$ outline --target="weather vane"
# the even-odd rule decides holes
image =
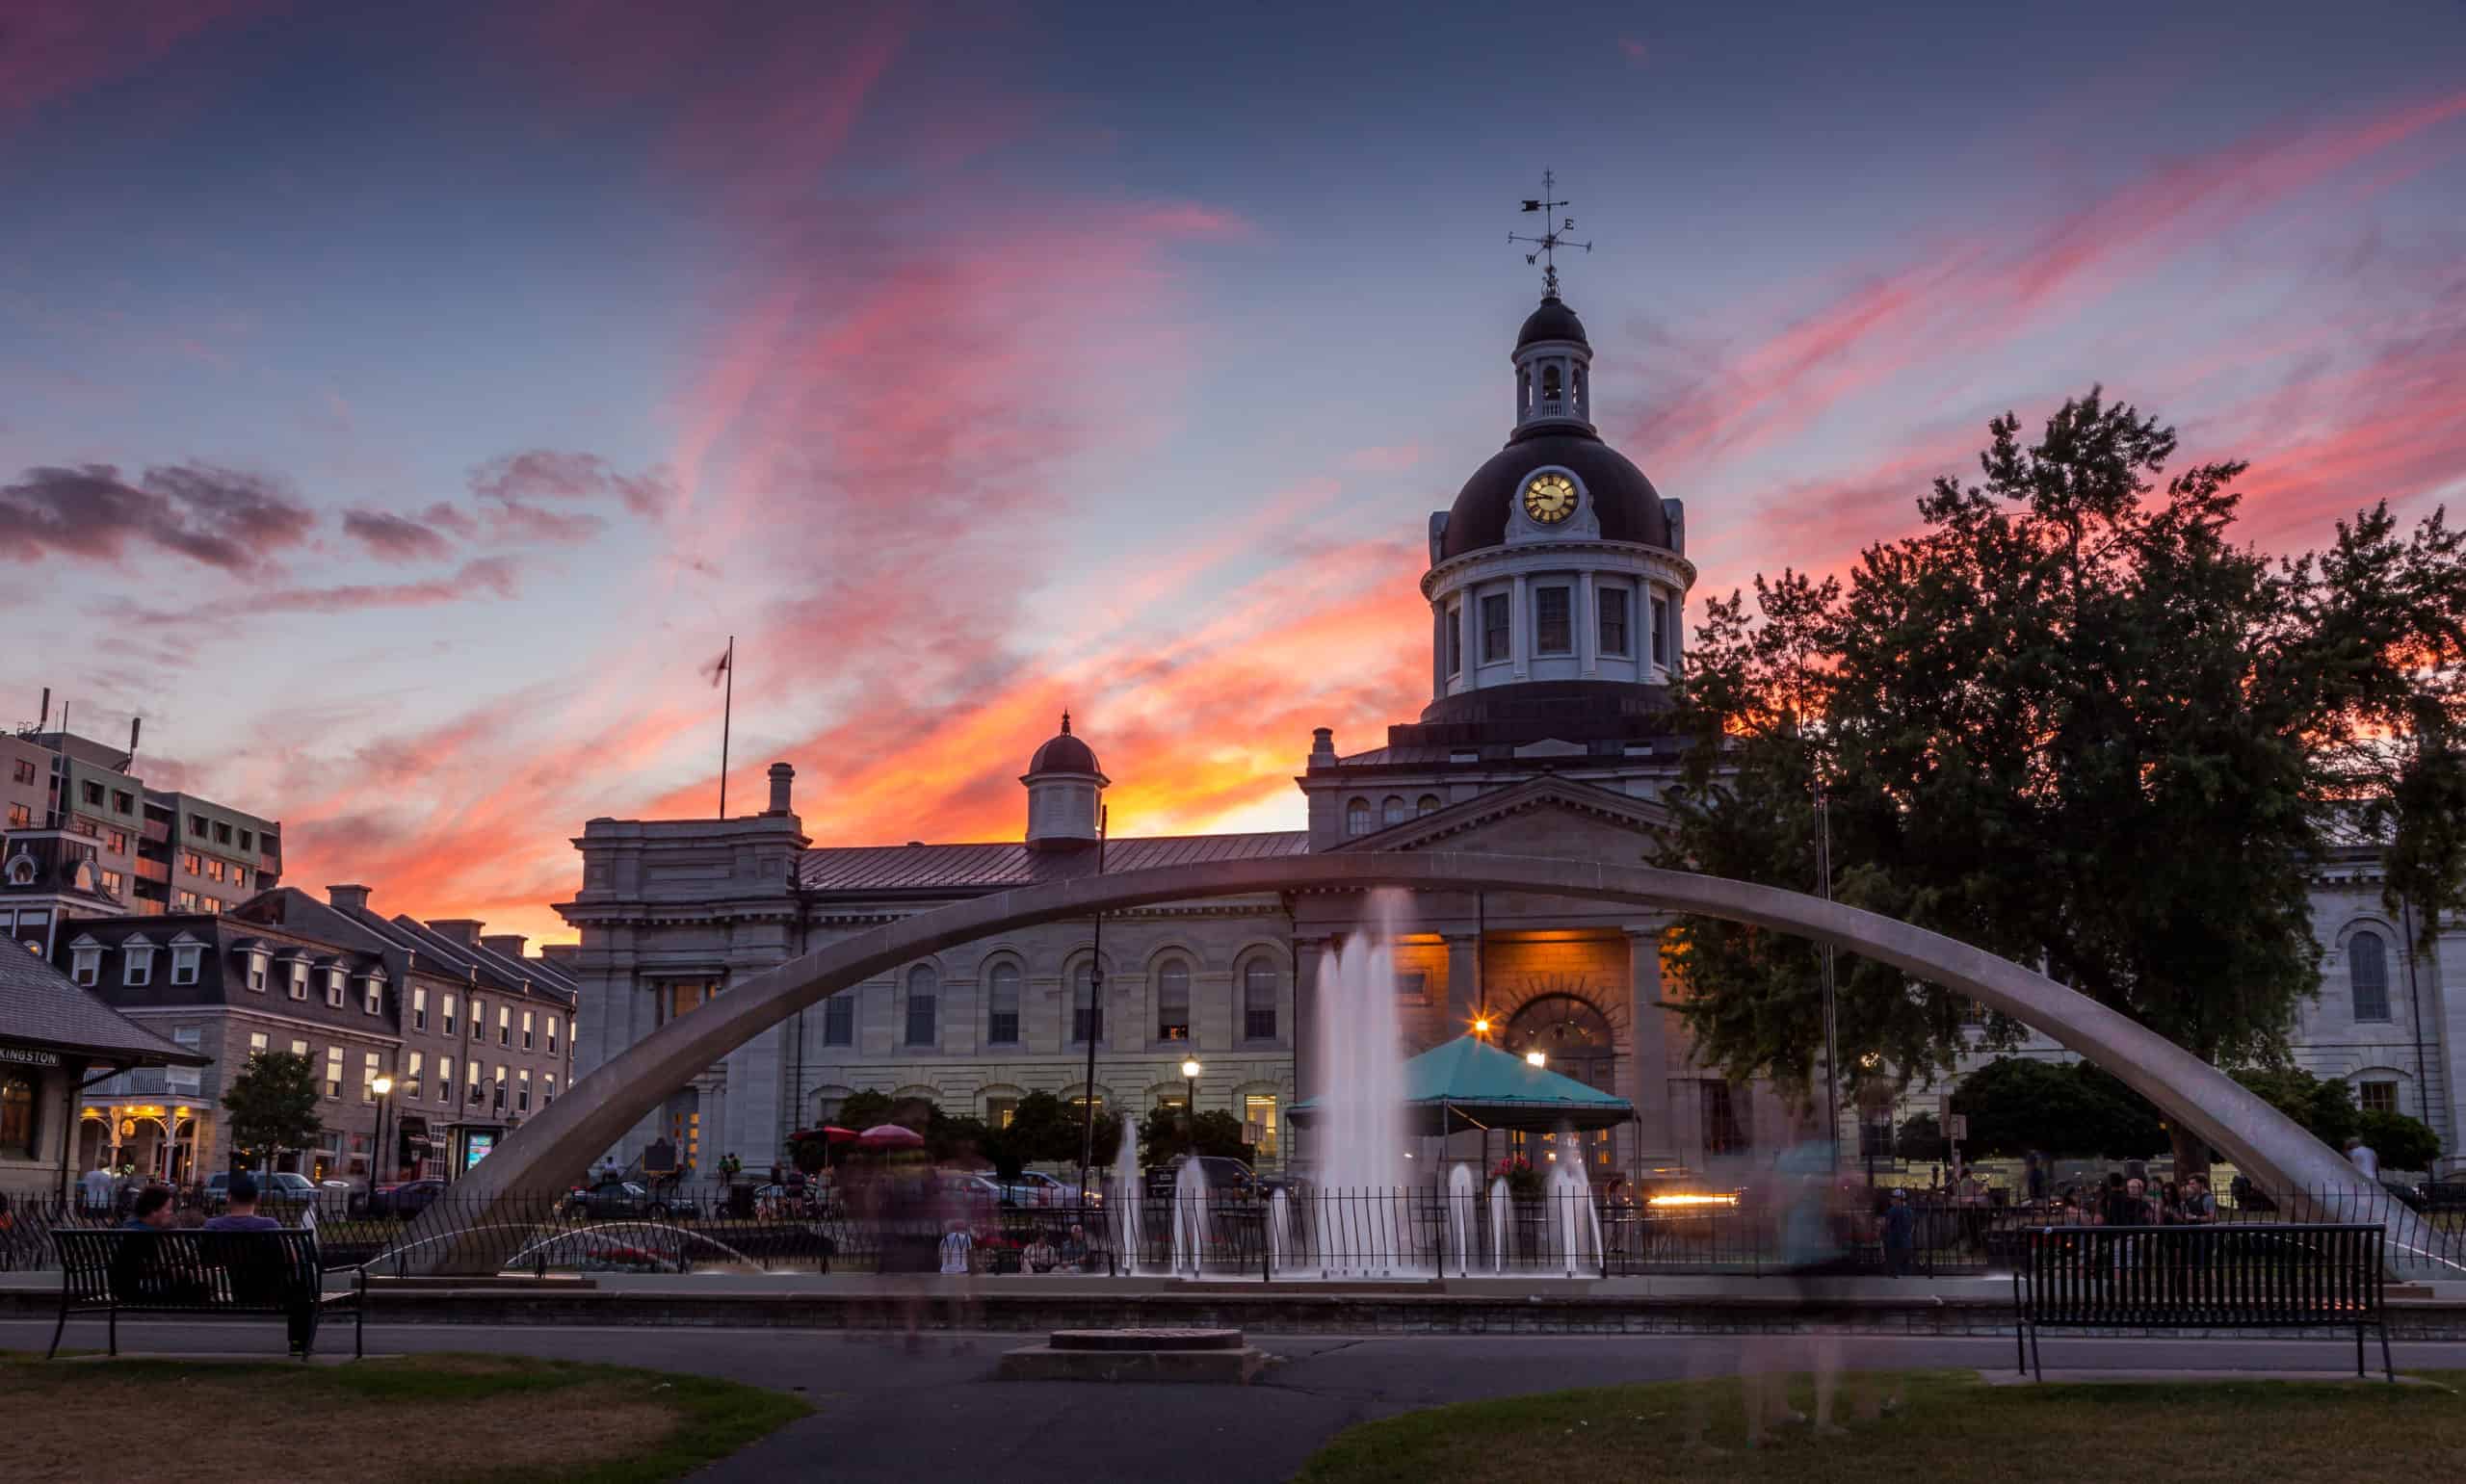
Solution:
[[[1537,249],[1525,254],[1528,265],[1537,263],[1544,267],[1545,298],[1558,298],[1559,287],[1555,265],[1555,251],[1561,249],[1591,251],[1591,242],[1571,242],[1564,235],[1577,224],[1571,216],[1561,219],[1558,214],[1561,208],[1571,205],[1570,201],[1553,198],[1555,181],[1554,172],[1544,169],[1544,197],[1523,199],[1522,210],[1526,213],[1540,213],[1543,218],[1544,231],[1539,237],[1508,233],[1509,244],[1531,244]]]

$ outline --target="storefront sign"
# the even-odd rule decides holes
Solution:
[[[29,1049],[0,1045],[0,1062],[41,1067],[56,1067],[61,1065],[61,1056],[55,1052]]]

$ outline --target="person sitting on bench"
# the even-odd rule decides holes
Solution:
[[[254,1178],[244,1172],[235,1174],[229,1183],[227,1211],[205,1221],[203,1231],[217,1233],[273,1232],[282,1230],[281,1223],[257,1211],[261,1193]],[[293,1281],[278,1258],[269,1263],[261,1254],[251,1253],[235,1260],[221,1257],[221,1264],[231,1268],[234,1294],[251,1302],[280,1295]],[[310,1337],[315,1299],[313,1291],[287,1295],[296,1300],[286,1307],[289,1346],[294,1353],[303,1350]]]
[[[122,1241],[112,1261],[110,1279],[112,1289],[123,1302],[191,1301],[200,1290],[198,1285],[165,1268],[157,1242],[132,1239]],[[124,1232],[160,1234],[176,1230],[172,1190],[161,1185],[149,1185],[136,1195],[129,1217],[120,1226]]]

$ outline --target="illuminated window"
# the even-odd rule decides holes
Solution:
[[[372,1104],[376,1101],[375,1080],[380,1074],[380,1057],[379,1053],[369,1052],[364,1054],[361,1100],[365,1104]]]
[[[412,993],[412,1012],[413,1029],[425,1031],[428,1028],[427,989],[423,986],[414,986]]]
[[[1015,1117],[1019,1100],[1013,1096],[988,1097],[985,1106],[985,1121],[987,1125],[997,1131],[1009,1128]]]
[[[532,1071],[528,1068],[518,1069],[517,1080],[515,1111],[527,1113],[531,1107],[532,1086]]]
[[[442,997],[441,1009],[441,1028],[444,1035],[451,1037],[457,1033],[457,1021],[458,1002],[457,995],[447,994]]]
[[[1277,1156],[1277,1101],[1272,1094],[1246,1094],[1244,1101],[1244,1116],[1246,1124],[1254,1127],[1246,1129],[1246,1134],[1253,1143],[1255,1156],[1261,1159],[1274,1159]]]
[[[38,1126],[36,1095],[32,1080],[22,1075],[0,1076],[0,1153],[30,1160],[38,1157],[37,1139]]]
[[[339,1047],[329,1047],[327,1054],[325,1080],[325,1097],[337,1098],[341,1097],[344,1079],[344,1051]]]
[[[425,1063],[425,1053],[414,1051],[406,1054],[404,1082],[399,1090],[404,1101],[416,1101],[421,1095]]]
[[[455,1058],[450,1055],[441,1055],[438,1059],[438,1072],[435,1089],[435,1099],[439,1104],[450,1105],[453,1101],[455,1089]]]
[[[527,1008],[521,1016],[521,1046],[525,1051],[533,1050],[535,1043],[535,1013]]]

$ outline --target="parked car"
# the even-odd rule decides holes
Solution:
[[[570,1191],[561,1210],[568,1216],[603,1218],[697,1219],[698,1208],[691,1199],[664,1197],[636,1182],[619,1179],[604,1179],[589,1186]]]
[[[319,1203],[319,1188],[306,1177],[293,1171],[252,1175],[259,1188],[259,1209],[262,1213],[281,1219],[296,1219],[298,1213]],[[210,1213],[219,1213],[228,1208],[231,1172],[213,1173],[206,1182],[201,1196],[204,1209]]]
[[[1027,1191],[1007,1185],[992,1175],[942,1170],[936,1175],[935,1187],[945,1202],[962,1204],[975,1211],[1012,1209],[1034,1204]]]
[[[1077,1184],[1036,1171],[1023,1171],[1013,1185],[1036,1194],[1036,1200],[1020,1202],[1053,1208],[1073,1208],[1083,1205],[1101,1205],[1102,1190],[1090,1187],[1085,1190]]]
[[[1144,1172],[1145,1193],[1149,1198],[1168,1198],[1175,1192],[1183,1166],[1194,1158],[1207,1185],[1217,1200],[1263,1198],[1263,1187],[1252,1167],[1241,1160],[1225,1157],[1194,1157],[1179,1156],[1166,1164],[1150,1167]]]
[[[363,1213],[372,1217],[390,1217],[408,1219],[415,1216],[445,1192],[448,1184],[440,1179],[428,1178],[380,1186],[366,1196],[362,1203]]]

